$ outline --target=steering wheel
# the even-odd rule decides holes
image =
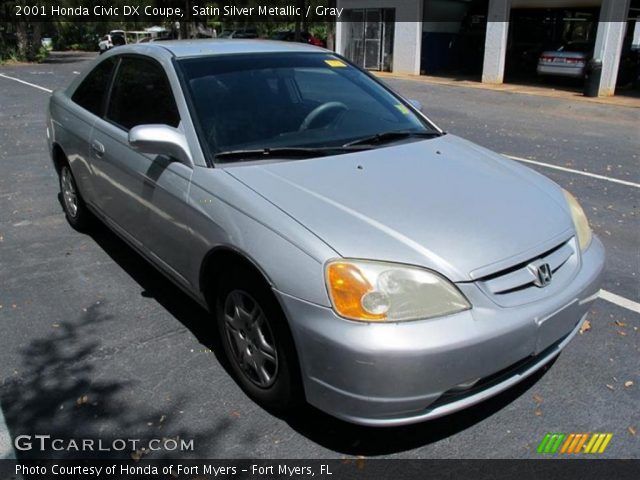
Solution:
[[[313,123],[317,121],[321,117],[329,112],[334,111],[336,116],[341,112],[347,110],[347,106],[340,102],[327,102],[317,107],[308,114],[300,126],[299,131],[304,131],[312,128]]]

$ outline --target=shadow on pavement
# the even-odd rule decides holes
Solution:
[[[41,63],[50,64],[66,64],[84,62],[93,58],[97,55],[97,53],[89,52],[80,52],[72,51],[68,52],[56,51],[52,51],[46,59]]]
[[[215,321],[209,313],[168,279],[119,237],[99,221],[89,234],[93,239],[104,251],[116,263],[142,288],[142,296],[154,299],[175,318],[194,334],[198,341],[204,346],[213,351],[219,361],[224,360],[222,348],[217,341],[217,330]]]
[[[117,380],[117,372],[106,376],[101,362],[118,353],[114,348],[104,348],[99,333],[109,328],[121,328],[116,325],[109,325],[113,320],[108,313],[109,307],[103,303],[90,306],[79,317],[57,324],[51,333],[43,332],[21,350],[22,364],[16,367],[15,377],[5,382],[0,391],[0,401],[12,439],[20,435],[46,435],[65,441],[64,446],[69,440],[94,439],[94,451],[55,451],[49,447],[43,452],[38,448],[16,452],[19,460],[33,459],[90,458],[110,459],[147,458],[153,459],[174,458],[195,458],[213,442],[222,440],[231,427],[231,419],[212,420],[196,430],[177,424],[169,413],[182,409],[188,398],[176,398],[169,406],[155,407],[151,396],[145,405],[126,399],[135,393],[135,382]],[[210,339],[209,333],[195,327],[195,323],[202,319],[206,312],[189,300],[140,257],[104,227],[99,226],[94,237],[101,246],[155,298],[165,299],[160,302],[199,338]],[[163,449],[151,452],[140,450],[150,439],[165,439],[194,441],[194,451],[171,451]],[[115,439],[140,439],[139,449],[131,449],[129,441],[125,450],[97,451],[98,440],[110,447]],[[31,441],[35,448],[38,443],[33,436]]]

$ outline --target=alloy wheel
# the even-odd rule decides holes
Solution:
[[[238,365],[247,379],[260,388],[270,388],[276,380],[278,372],[278,356],[273,334],[266,317],[260,305],[246,292],[239,290],[234,290],[228,294],[224,307],[224,327],[234,360]]]
[[[61,173],[61,187],[63,199],[67,213],[72,217],[76,217],[78,213],[78,198],[73,177],[71,172],[68,166],[63,166]]]

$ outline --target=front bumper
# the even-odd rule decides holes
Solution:
[[[276,292],[288,316],[299,356],[306,397],[309,403],[334,416],[353,423],[375,426],[394,426],[413,423],[446,415],[473,405],[507,389],[533,373],[555,358],[576,333],[599,291],[604,262],[604,248],[596,237],[582,257],[582,264],[575,278],[562,293],[543,300],[517,307],[503,308],[495,304],[474,284],[461,284],[460,288],[474,306],[471,310],[454,315],[429,320],[391,324],[374,324],[348,321],[337,316],[331,309],[313,304]]]

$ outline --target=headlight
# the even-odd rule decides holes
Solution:
[[[578,202],[572,194],[565,190],[563,190],[566,199],[568,203],[573,221],[575,227],[580,248],[583,252],[588,248],[591,243],[592,237],[592,232],[588,220],[584,211]]]
[[[329,293],[334,309],[340,316],[354,320],[373,322],[393,322],[423,319],[452,314],[469,309],[470,305],[458,289],[450,282],[436,273],[420,268],[396,264],[361,260],[337,260],[328,263],[326,267],[326,281]]]

